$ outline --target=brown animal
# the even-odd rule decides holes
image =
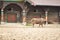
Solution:
[[[45,21],[45,19],[43,18],[33,18],[32,17],[31,22],[34,28],[34,24],[39,24],[39,28],[41,24],[42,28]]]

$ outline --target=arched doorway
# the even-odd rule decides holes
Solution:
[[[43,9],[41,8],[43,7],[37,6],[33,6],[29,7],[29,9],[27,13],[27,23],[32,23],[30,22],[32,18],[38,18],[36,17],[41,18],[39,17],[45,18],[45,14]]]
[[[11,3],[5,7],[4,10],[4,22],[14,23],[18,22],[22,22],[22,16],[21,11],[22,13],[22,9],[19,5],[12,3]]]

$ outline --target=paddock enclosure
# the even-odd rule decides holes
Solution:
[[[33,5],[29,2],[28,1],[0,1],[0,4],[1,6],[0,6],[0,23],[4,22],[4,23],[29,23],[29,24],[32,23],[30,22],[32,18],[34,18],[34,17],[42,17],[46,19],[46,21],[45,24],[60,24],[60,6],[51,6],[51,5],[48,5],[48,6],[47,5],[37,5],[35,6],[35,5]],[[2,4],[2,5],[1,4]]]

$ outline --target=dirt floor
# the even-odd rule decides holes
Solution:
[[[0,40],[60,40],[60,28],[0,28]]]
[[[52,24],[44,25],[44,27],[38,27],[37,23],[34,27],[32,26],[28,26],[18,23],[14,24],[16,23],[11,23],[13,24],[9,23],[7,24],[1,24],[0,27],[0,40],[60,40],[60,24]]]
[[[26,27],[31,28],[33,28],[33,26],[31,25],[24,25],[20,23],[6,23],[4,24],[0,24],[0,28],[5,28],[3,27],[7,28],[5,27],[10,28],[16,28],[14,27],[19,28],[28,28]],[[35,24],[34,27],[35,28],[60,28],[60,24],[47,24],[46,26],[46,24],[42,27],[43,26],[38,27],[40,26],[37,24]]]

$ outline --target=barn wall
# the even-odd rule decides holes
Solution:
[[[54,23],[58,23],[58,11],[55,10],[54,12],[53,9],[50,11],[49,10],[48,17],[48,21],[49,21],[54,24]]]
[[[48,22],[49,24],[52,23],[54,24],[59,22],[58,19],[59,21],[58,16],[58,9],[50,7],[48,13]],[[41,17],[46,18],[46,16],[44,15],[46,15],[44,11],[40,8],[37,8],[41,10],[37,10],[40,12],[34,12],[33,9],[28,12],[30,13],[27,13],[27,22],[29,22],[30,24],[31,18],[36,17],[40,17],[41,14]]]

